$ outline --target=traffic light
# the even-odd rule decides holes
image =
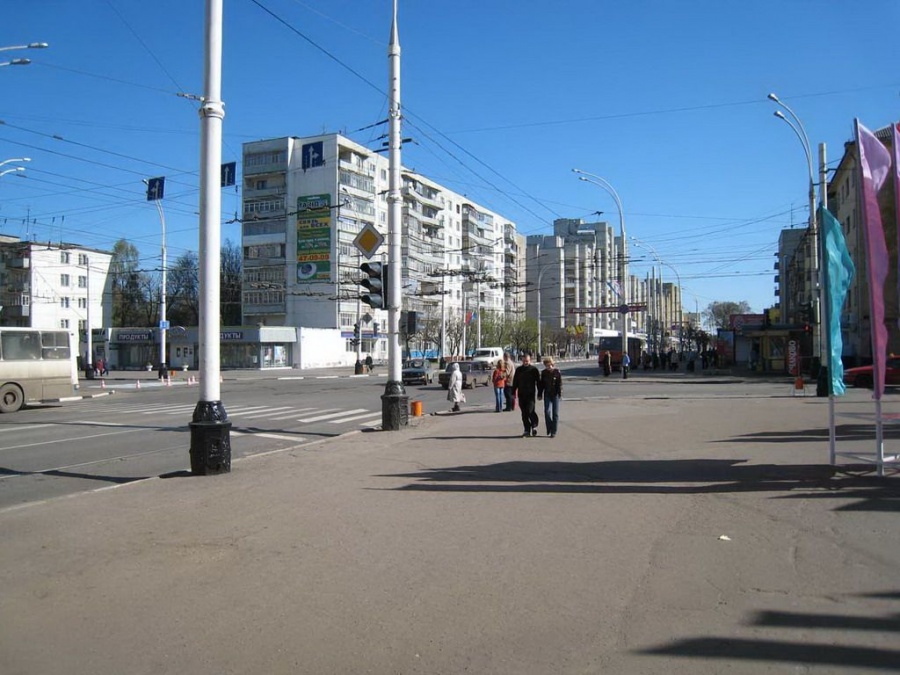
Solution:
[[[361,295],[362,301],[374,309],[387,309],[389,294],[389,264],[376,263],[364,263],[360,266],[360,270],[368,276],[360,281],[361,285],[370,292]]]
[[[359,340],[360,336],[360,327],[359,323],[355,323],[353,328],[354,338]]]

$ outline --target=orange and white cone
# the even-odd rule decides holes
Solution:
[[[141,387],[141,382],[142,381],[138,380],[136,382],[136,389],[138,389],[138,391]]]
[[[100,386],[101,389],[105,389],[106,388],[105,381],[106,380],[101,379]]]

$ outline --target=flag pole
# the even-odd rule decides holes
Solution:
[[[828,366],[827,374],[829,441],[829,461],[833,467],[836,463],[836,438],[834,386],[833,382],[834,372],[832,365],[832,345],[831,324],[832,318],[831,293],[827,287],[830,281],[829,269],[826,247],[826,234],[822,228],[819,239],[822,249],[819,256],[820,264],[822,268],[819,275],[821,282],[819,303],[822,310],[821,324],[823,328],[822,334]],[[828,207],[827,189],[826,143],[819,143],[820,182],[819,191],[821,207],[823,211]],[[824,223],[824,214],[818,219],[820,223]]]

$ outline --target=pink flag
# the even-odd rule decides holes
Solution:
[[[878,192],[884,184],[890,171],[891,157],[885,146],[866,128],[856,120],[856,134],[859,151],[863,200],[862,209],[867,257],[867,268],[870,298],[873,366],[874,398],[881,400],[884,391],[887,342],[887,330],[884,320],[884,286],[889,266],[888,253],[878,200]]]

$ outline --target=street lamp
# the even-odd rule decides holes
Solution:
[[[573,168],[573,172],[579,174],[579,180],[593,184],[603,189],[612,196],[618,209],[620,230],[620,236],[622,243],[622,248],[619,267],[619,274],[621,286],[621,307],[620,312],[622,347],[623,354],[628,352],[628,287],[627,264],[627,239],[623,209],[619,196],[610,183],[601,177],[581,170]]]
[[[25,167],[16,167],[14,168],[9,169],[1,171],[0,172],[0,177],[1,177],[8,174],[13,173],[24,171],[25,171]]]
[[[770,93],[767,98],[788,112],[790,119],[783,114],[781,110],[776,110],[773,114],[787,124],[795,134],[802,145],[807,161],[809,189],[809,228],[812,252],[810,258],[811,278],[818,308],[813,317],[813,356],[819,358],[819,372],[817,380],[817,396],[827,396],[831,388],[828,382],[827,368],[822,357],[824,331],[821,330],[820,311],[826,306],[823,295],[824,288],[819,279],[819,239],[815,203],[815,178],[813,158],[809,139],[802,122],[795,112],[774,94]]]
[[[0,166],[10,163],[17,162],[30,162],[32,158],[24,157],[22,158],[13,158],[1,161],[0,162]]]
[[[648,249],[654,257],[659,265],[664,265],[673,271],[677,280],[679,292],[679,305],[677,308],[677,318],[679,325],[679,352],[683,354],[683,303],[681,300],[681,295],[683,288],[680,275],[676,268],[662,259],[657,252],[651,245],[632,236],[631,240],[635,242],[635,245],[644,247]],[[659,280],[661,288],[662,286],[662,274],[660,268]],[[662,308],[660,303],[660,320],[662,317]]]
[[[0,52],[5,51],[28,49],[41,49],[48,48],[49,44],[45,42],[34,42],[29,44],[0,47]],[[31,64],[31,60],[27,58],[16,58],[4,62],[0,62],[0,67],[5,66],[22,66]]]
[[[161,240],[161,284],[162,290],[160,304],[160,322],[159,326],[160,334],[160,362],[159,371],[165,379],[168,379],[168,370],[166,350],[167,319],[167,259],[166,236],[166,226],[163,208],[157,192],[157,198],[153,199],[155,203],[160,219],[162,239]],[[142,182],[149,187],[151,182],[147,179],[142,179]],[[148,197],[151,196],[148,190]]]

